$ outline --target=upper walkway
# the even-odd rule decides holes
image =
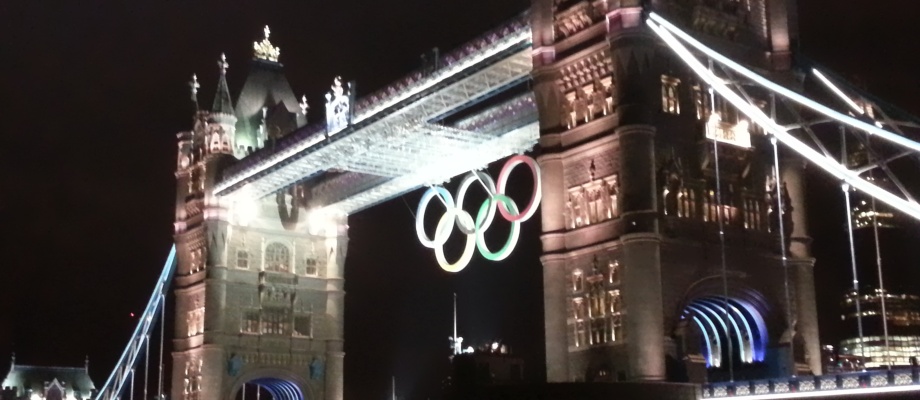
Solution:
[[[349,214],[400,195],[424,185],[444,182],[457,175],[480,168],[497,159],[532,149],[539,137],[537,115],[532,93],[527,92],[468,113],[451,125],[443,124],[443,120],[528,81],[532,69],[531,52],[531,29],[524,14],[506,24],[441,57],[438,66],[427,71],[420,70],[354,103],[350,124],[339,131],[327,131],[326,124],[316,124],[304,127],[246,157],[228,170],[216,187],[217,196],[242,196],[260,198],[328,171],[348,172],[325,178],[313,191],[313,204]]]

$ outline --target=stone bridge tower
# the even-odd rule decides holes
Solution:
[[[534,55],[534,88],[540,114],[543,181],[542,231],[547,372],[549,382],[639,380],[702,381],[727,378],[730,362],[736,379],[788,375],[795,364],[800,373],[821,373],[811,257],[809,253],[801,175],[802,162],[781,159],[783,212],[776,205],[770,140],[718,97],[712,104],[706,89],[645,25],[643,13],[653,9],[724,53],[771,75],[774,80],[792,83],[790,43],[796,36],[794,0],[630,0],[612,1],[534,0],[532,8]],[[706,139],[707,130],[732,133],[739,142],[718,144],[722,198],[717,198],[713,141]],[[788,242],[788,294],[780,250],[778,221],[782,213]],[[724,220],[726,273],[722,273],[719,212]],[[753,94],[765,106],[770,99],[766,93]]]
[[[193,130],[178,134],[177,181],[175,237],[178,253],[178,267],[175,278],[175,321],[171,400],[255,399],[257,391],[276,400],[343,399],[343,268],[347,247],[347,227],[345,217],[332,215],[306,215],[304,189],[298,188],[261,199],[215,197],[214,188],[222,172],[249,153],[271,151],[272,141],[306,123],[306,104],[298,105],[278,62],[279,50],[268,42],[268,27],[263,42],[254,44],[255,56],[235,107],[226,81],[227,61],[222,56],[217,90],[211,110],[200,109],[197,99],[197,78],[191,84],[195,109]]]

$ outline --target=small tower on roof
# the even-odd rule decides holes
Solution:
[[[263,39],[259,42],[253,42],[253,57],[248,75],[237,99],[235,114],[239,120],[237,125],[235,146],[236,144],[239,157],[248,154],[250,149],[255,150],[264,147],[269,139],[277,139],[307,124],[307,118],[305,110],[294,94],[283,72],[283,66],[279,61],[280,49],[272,44],[269,39],[272,30],[266,25],[263,31]]]
[[[236,128],[237,118],[234,114],[234,109],[226,78],[226,73],[229,66],[227,62],[225,54],[222,53],[218,63],[220,73],[217,89],[211,111],[211,120],[207,132],[207,148],[210,153],[220,153],[233,154],[235,133]]]

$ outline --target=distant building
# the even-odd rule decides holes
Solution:
[[[522,358],[512,355],[506,346],[497,342],[477,350],[469,351],[451,356],[451,388],[453,392],[462,392],[468,389],[486,386],[514,384],[521,384],[524,379],[524,363]]]
[[[522,359],[513,355],[507,347],[497,343],[474,349],[469,347],[460,354],[456,354],[451,357],[451,371],[450,386],[446,398],[452,400],[532,399],[537,400],[601,399],[624,398],[636,400],[666,399],[696,399],[700,397],[698,386],[690,384],[656,382],[560,383],[544,383],[526,382],[523,375],[524,363]]]
[[[843,303],[844,312],[841,317],[844,322],[849,337],[841,341],[838,353],[840,360],[860,360],[867,369],[888,366],[904,366],[913,364],[920,355],[920,296],[916,295],[888,293],[884,295],[886,312],[888,316],[888,348],[885,347],[881,306],[882,292],[877,289],[874,293],[859,296],[860,309],[862,317],[863,335],[862,340],[858,336],[856,301],[856,295],[852,292],[845,296]]]
[[[23,365],[16,364],[15,354],[11,359],[10,368],[2,383],[2,391],[0,391],[0,400],[87,400],[92,397],[96,389],[88,374],[88,359],[84,367],[54,367]]]

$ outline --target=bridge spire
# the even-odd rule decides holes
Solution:
[[[217,91],[215,95],[214,102],[212,106],[212,112],[217,113],[221,113],[230,115],[234,115],[232,101],[226,79],[226,72],[229,66],[227,62],[226,55],[222,53],[217,63],[220,73]]]
[[[199,108],[198,96],[197,96],[200,85],[198,81],[197,74],[192,74],[192,80],[188,84],[190,88],[191,92],[191,98],[195,106],[196,111],[198,111],[200,107]]]

